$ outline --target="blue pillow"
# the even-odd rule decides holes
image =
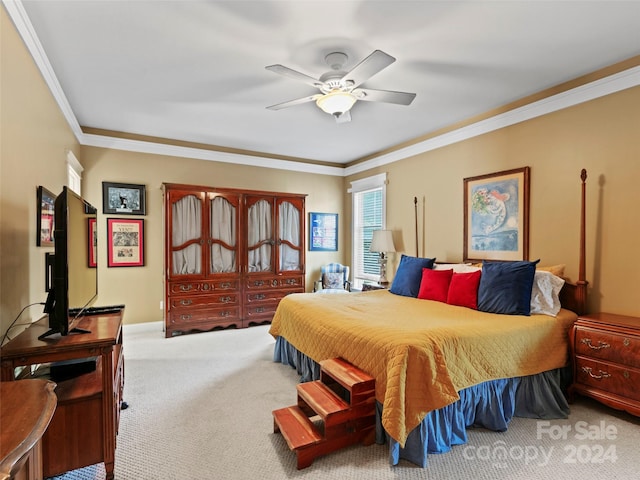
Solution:
[[[416,298],[419,292],[422,277],[422,268],[432,269],[434,264],[435,258],[424,258],[407,256],[403,254],[401,257],[400,263],[389,291],[394,294]]]
[[[531,295],[537,261],[532,262],[526,261],[500,262],[483,262],[482,273],[478,289],[478,310],[492,313],[516,315],[530,315]]]

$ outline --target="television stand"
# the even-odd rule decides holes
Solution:
[[[95,370],[58,381],[55,391],[58,399],[58,404],[52,420],[42,439],[43,474],[45,478],[58,476],[68,471],[103,462],[105,466],[107,480],[114,479],[114,461],[124,382],[124,360],[122,348],[122,321],[124,310],[116,313],[86,316],[78,320],[78,327],[89,332],[85,334],[50,337],[44,341],[38,338],[49,328],[46,315],[0,348],[2,381],[10,381],[39,375],[40,371],[31,372],[31,365],[95,358]],[[27,366],[16,378],[16,367]]]
[[[68,333],[68,335],[75,334],[87,334],[92,332],[88,329],[84,329],[75,327],[71,329],[70,329]],[[38,340],[43,340],[47,337],[49,337],[53,335],[59,334],[61,333],[54,329],[51,329],[46,332],[42,334],[38,337]]]

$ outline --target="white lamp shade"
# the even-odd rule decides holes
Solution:
[[[351,108],[356,101],[356,97],[350,93],[337,90],[329,93],[317,99],[315,104],[325,112],[333,115],[342,114],[351,109]]]
[[[372,242],[370,248],[370,252],[383,252],[383,253],[396,251],[391,230],[374,230],[373,235]]]

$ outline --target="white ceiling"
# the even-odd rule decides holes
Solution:
[[[79,125],[83,126],[340,164],[345,164],[424,135],[569,80],[640,54],[640,1],[308,1],[304,0],[222,1],[109,1],[3,0],[23,6],[34,37],[38,39]],[[266,71],[265,66],[279,63],[316,78],[329,69],[323,57],[334,50],[348,53],[347,71],[377,48],[395,57],[397,61],[364,83],[364,87],[417,93],[415,101],[409,106],[357,101],[350,123],[338,124],[312,102],[278,111],[266,110],[266,106],[317,93],[312,86]]]

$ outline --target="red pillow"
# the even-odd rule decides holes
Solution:
[[[453,270],[434,270],[427,268],[423,268],[422,277],[419,292],[417,298],[446,302],[449,288],[449,284],[452,278]]]
[[[448,304],[471,308],[477,310],[478,287],[480,282],[481,274],[481,270],[468,273],[454,273],[451,279],[448,292],[447,301]]]

